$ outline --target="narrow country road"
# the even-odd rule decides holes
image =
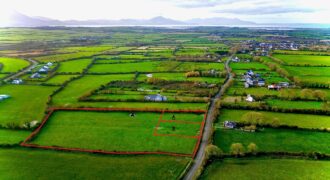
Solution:
[[[229,65],[231,58],[232,60],[232,55],[226,62],[225,64],[225,68],[227,72],[227,78],[224,84],[214,98],[211,99],[210,105],[208,111],[204,129],[203,132],[201,141],[200,146],[197,153],[192,166],[191,167],[184,178],[186,180],[192,180],[194,177],[199,168],[202,164],[204,157],[205,153],[205,149],[208,144],[210,136],[210,132],[212,131],[212,125],[213,121],[211,116],[216,109],[215,103],[217,99],[221,98],[221,97],[225,90],[224,85],[227,84],[232,77],[231,73],[229,71]]]
[[[4,81],[8,81],[8,80],[17,78],[27,72],[33,69],[38,63],[38,62],[34,60],[29,58],[30,59],[23,59],[29,61],[31,63],[30,66],[22,71],[16,73],[5,78]]]

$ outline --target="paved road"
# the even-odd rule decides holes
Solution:
[[[29,67],[25,69],[24,70],[9,76],[4,79],[4,81],[8,81],[8,80],[17,78],[27,72],[33,69],[38,63],[38,62],[32,59],[24,59],[30,62],[31,63]]]
[[[199,168],[202,164],[204,157],[205,153],[205,149],[208,144],[209,140],[211,134],[210,133],[212,130],[212,125],[213,121],[212,116],[213,113],[216,109],[216,104],[215,106],[216,99],[219,99],[225,91],[224,86],[221,87],[221,88],[214,98],[211,99],[211,102],[209,107],[204,129],[203,133],[202,138],[199,149],[194,160],[194,162],[192,166],[189,170],[184,178],[184,180],[192,180]],[[228,77],[225,82],[225,84],[227,84],[229,79],[232,79],[232,76],[229,71],[229,67],[230,59],[232,58],[231,56],[227,62],[226,61],[225,67],[227,71],[228,75]]]

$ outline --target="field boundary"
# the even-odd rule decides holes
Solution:
[[[152,109],[130,108],[77,108],[73,108],[53,107],[48,109],[48,113],[46,114],[38,128],[33,131],[33,132],[19,145],[23,147],[34,148],[46,149],[50,150],[83,152],[90,153],[108,154],[117,155],[166,155],[182,157],[190,157],[194,158],[200,143],[202,132],[200,130],[200,135],[196,137],[198,140],[195,146],[192,154],[178,153],[171,152],[155,151],[115,151],[97,150],[78,148],[70,148],[55,146],[45,146],[34,144],[27,143],[34,138],[41,130],[55,111],[90,111],[109,112],[114,111],[114,112],[118,111],[135,112],[160,112],[161,114],[158,123],[156,127],[158,127],[162,117],[163,113],[167,112],[178,113],[193,113],[204,114],[204,118],[202,123],[201,123],[201,130],[204,130],[203,125],[204,127],[207,110],[176,110]]]

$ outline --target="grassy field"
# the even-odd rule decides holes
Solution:
[[[129,63],[109,64],[97,64],[93,65],[89,72],[94,73],[115,73],[128,72],[133,73],[137,71],[142,72],[148,72],[167,71],[169,67],[165,67],[161,65],[165,62],[157,61],[142,61],[144,62],[134,63]],[[172,64],[174,63],[176,62],[172,62]]]
[[[80,60],[75,60],[63,62],[61,62],[59,67],[57,71],[55,72],[61,73],[66,72],[64,73],[71,72],[76,73],[80,73],[90,64],[92,60],[90,59],[78,59]]]
[[[214,139],[214,143],[226,152],[230,152],[230,147],[232,143],[242,143],[246,147],[249,143],[253,142],[258,146],[258,150],[260,151],[275,152],[273,151],[294,152],[311,152],[316,151],[318,152],[330,154],[330,148],[326,142],[330,142],[330,134],[326,132],[317,132],[301,130],[296,130],[276,129],[266,128],[260,132],[256,132],[254,133],[250,132],[246,132],[238,130],[230,130],[218,128],[215,133]]]
[[[281,100],[273,99],[270,99],[266,100],[266,102],[269,106],[274,107],[286,109],[322,109],[323,102],[317,101],[295,101]]]
[[[28,137],[31,132],[30,131],[18,130],[0,129],[0,145],[5,144],[17,144],[22,141],[26,138]]]
[[[282,66],[291,74],[289,75],[298,76],[330,76],[330,67],[304,67],[286,66]]]
[[[5,85],[0,87],[0,94],[7,94],[11,96],[10,98],[0,102],[0,125],[7,125],[7,123],[14,123],[21,124],[25,122],[29,122],[35,120],[40,121],[43,117],[46,106],[46,104],[48,97],[54,90],[59,87],[38,86],[28,85]]]
[[[237,69],[246,70],[269,70],[269,67],[263,64],[256,62],[252,62],[248,63],[231,63],[230,66],[233,70]]]
[[[290,55],[276,54],[272,56],[276,58],[277,58],[289,65],[304,65],[319,66],[323,65],[324,66],[330,66],[330,56],[324,56],[306,55]]]
[[[328,116],[315,115],[301,114],[278,113],[273,112],[259,111],[258,111],[258,113],[261,113],[263,117],[263,122],[266,123],[271,123],[275,120],[277,120],[281,126],[282,125],[296,126],[304,128],[330,128],[330,117]],[[251,112],[255,112],[257,111],[241,110],[236,110],[223,109],[221,112],[217,126],[222,126],[223,122],[228,120],[240,122],[244,120],[243,116],[248,113]]]
[[[200,179],[214,180],[219,179],[225,180],[234,179],[295,179],[299,180],[308,179],[313,179],[326,180],[330,178],[330,162],[328,161],[298,160],[300,159],[279,159],[257,158],[248,158],[244,159],[226,159],[222,161],[216,161],[207,167]]]
[[[0,179],[69,179],[103,179],[107,178],[114,179],[151,179],[155,178],[160,179],[176,179],[180,174],[190,160],[189,158],[183,158],[164,156],[108,156],[91,154],[48,151],[32,149],[0,149],[0,160],[1,164],[0,169]]]
[[[13,58],[0,57],[0,65],[1,63],[3,67],[0,70],[1,73],[8,72],[16,72],[28,66],[29,66],[29,62],[25,60],[21,59]]]
[[[48,84],[53,84],[57,85],[62,84],[67,81],[74,77],[78,76],[76,75],[56,75],[45,82]]]
[[[191,154],[198,139],[164,136],[154,136],[153,133],[160,117],[160,113],[140,112],[135,113],[135,117],[130,117],[129,112],[95,112],[73,111],[56,111],[51,117],[40,133],[31,143],[42,145],[54,145],[64,147],[94,149],[100,149],[110,151],[160,151],[182,153]],[[168,122],[170,123],[161,123],[158,128],[158,134],[169,134],[168,131],[174,134],[181,135],[188,135],[193,136],[200,132],[198,132],[201,125],[189,124],[178,124]],[[177,128],[173,132],[172,128],[173,126]],[[203,115],[199,117],[203,120]]]
[[[157,78],[169,81],[186,81],[203,82],[219,84],[217,83],[223,83],[225,79],[223,78],[204,77],[191,77],[187,78],[185,75],[185,73],[154,73],[152,74],[154,78]],[[137,79],[139,81],[145,81],[149,78],[145,75],[147,74],[140,74]]]

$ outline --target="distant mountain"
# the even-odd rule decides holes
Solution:
[[[244,21],[236,18],[221,18],[215,17],[213,18],[209,18],[201,19],[199,18],[193,19],[186,21],[187,24],[198,25],[252,25],[256,24],[256,23],[248,21]]]
[[[239,19],[219,18],[194,19],[186,21],[180,21],[167,18],[160,16],[149,19],[132,19],[110,20],[105,19],[93,20],[69,20],[63,21],[57,20],[41,17],[33,17],[27,16],[17,12],[11,15],[9,23],[11,24],[6,24],[2,26],[26,27],[47,26],[64,26],[75,25],[77,26],[82,25],[86,26],[91,25],[91,26],[95,25],[99,25],[99,26],[103,25],[108,26],[106,25],[122,26],[129,25],[129,26],[133,25],[139,26],[148,25],[152,26],[171,25],[196,25],[200,26],[207,25],[252,25],[256,23],[247,21],[243,21]]]

